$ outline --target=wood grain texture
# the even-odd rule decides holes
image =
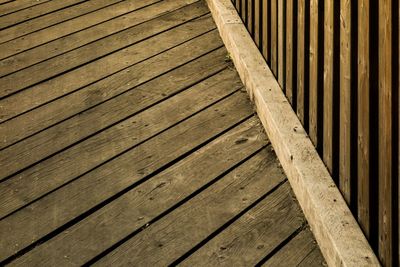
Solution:
[[[295,13],[294,6],[294,0],[287,0],[286,3],[286,70],[285,93],[288,100],[295,107],[294,92],[297,85],[297,79],[295,75],[296,71],[293,70],[296,68],[295,64],[297,56],[296,50],[297,39],[295,33],[298,30],[294,27],[295,25],[295,20],[297,20]]]
[[[307,228],[305,228],[292,239],[280,250],[269,259],[261,266],[266,267],[274,267],[297,266],[302,266],[306,267],[310,266],[322,266],[326,265],[325,261],[321,253],[317,244],[313,239],[313,235],[311,231]]]
[[[232,85],[232,79],[235,74],[230,71],[225,72],[210,78],[179,94],[161,103],[134,116],[124,117],[115,124],[101,132],[37,164],[0,184],[0,189],[4,198],[2,212],[9,211],[28,203],[56,188],[96,167],[143,142],[190,115],[202,109],[239,89],[243,85],[236,83]],[[138,101],[147,92],[139,91],[139,96],[133,93],[131,100]],[[195,96],[198,102],[195,107],[187,100]],[[68,135],[63,138],[59,138],[58,142],[68,142]],[[110,116],[118,116],[118,111],[110,113]],[[172,109],[170,107],[178,104],[182,105],[178,108]],[[44,142],[50,142],[51,138],[43,138]],[[92,114],[89,109],[86,115]],[[79,123],[79,115],[75,121]],[[57,137],[56,131],[52,138]],[[115,104],[110,106],[115,108]],[[71,136],[75,132],[70,132]]]
[[[352,27],[351,20],[352,12],[351,1],[347,0],[341,0],[340,5],[340,83],[340,103],[339,107],[340,115],[340,127],[339,131],[340,139],[339,146],[340,144],[339,155],[339,187],[347,203],[350,205],[351,197],[351,159],[353,151],[351,151],[351,123],[352,125],[351,116],[352,91],[351,84],[351,58],[352,54],[351,47],[351,37],[352,33],[351,28]]]
[[[28,87],[50,79],[56,77],[61,74],[102,58],[103,57],[135,44],[201,16],[209,12],[203,2],[198,2],[193,5],[188,5],[187,0],[182,1],[176,1],[171,4],[165,4],[153,5],[146,9],[142,9],[136,12],[136,19],[135,23],[137,26],[129,28],[118,33],[104,38],[98,41],[79,48],[69,52],[28,67],[23,66],[24,69],[8,75],[0,79],[0,91],[9,91],[9,93],[14,93]],[[4,74],[15,71],[19,64],[11,64],[15,68],[5,66]],[[156,17],[167,12],[167,15]],[[148,20],[150,22],[142,23]]]
[[[84,15],[46,29],[41,30],[20,38],[15,39],[6,43],[0,44],[0,59],[2,59],[24,51],[43,44],[56,39],[67,35],[90,27],[100,23],[122,15],[156,2],[158,0],[144,0],[142,1],[124,1],[89,14]]]
[[[279,1],[278,0],[277,9],[278,10],[277,17],[277,27],[278,43],[277,47],[278,51],[277,61],[278,67],[278,74],[277,72],[278,81],[282,89],[285,89],[285,76],[284,72],[286,68],[285,61],[285,37],[284,39],[285,31],[285,5],[283,0]]]
[[[37,18],[10,27],[2,30],[2,34],[0,36],[0,43],[6,42],[19,37],[33,32],[68,20],[94,11],[121,1],[122,0],[94,0],[90,1],[86,1],[79,4],[58,11],[43,15]]]
[[[223,231],[223,232],[211,240],[187,259],[181,266],[218,266],[222,265],[227,266],[254,266],[280,244],[280,242],[301,227],[304,222],[300,215],[300,210],[296,202],[293,202],[289,184],[285,183],[273,192],[265,199]],[[297,250],[301,249],[298,246]]]
[[[263,0],[255,0],[254,3],[254,40],[257,46],[261,51],[261,41],[262,25],[262,20],[261,11],[262,13],[261,6],[262,5],[261,2]]]
[[[324,69],[323,73],[324,77],[324,84],[323,119],[323,160],[331,174],[333,170],[333,99],[333,83],[334,45],[334,5],[333,1],[325,0],[324,7]]]
[[[358,185],[358,219],[363,230],[367,237],[369,237],[371,233],[371,224],[370,226],[371,217],[370,208],[371,210],[370,195],[372,191],[370,179],[372,178],[370,174],[371,144],[371,137],[370,133],[371,129],[370,120],[371,116],[370,111],[371,96],[370,81],[370,11],[370,3],[366,0],[360,0],[358,4],[358,95],[358,146],[357,161]]]
[[[13,1],[0,6],[0,14],[4,15],[2,16],[21,10],[48,2],[51,0],[20,0],[18,1]]]
[[[83,2],[85,0],[65,0],[63,1],[51,1],[25,9],[21,11],[0,17],[0,30],[7,28],[16,24],[22,23],[22,22],[33,19],[42,15],[62,9],[71,6],[78,4]]]
[[[122,98],[122,96],[131,94],[126,92],[131,90],[155,78],[166,83],[166,89],[168,84],[172,82],[169,77],[171,76],[177,79],[176,85],[176,89],[180,88],[179,84],[185,81],[190,85],[227,67],[229,64],[223,60],[226,56],[226,50],[222,47],[213,52],[212,50],[222,45],[222,41],[216,35],[211,35],[201,36],[169,50],[163,53],[133,66],[71,94],[21,115],[0,125],[0,134],[3,138],[0,147],[4,148],[17,142],[57,123],[69,118],[94,106],[110,100],[114,97]],[[163,74],[174,68],[179,68],[160,78],[156,78]],[[149,84],[144,86],[155,85],[156,81],[151,81]],[[33,117],[35,120],[35,124],[30,123]],[[189,62],[199,57],[205,55],[193,62]],[[136,88],[140,90],[143,86]],[[184,76],[186,72],[188,76]]]
[[[392,52],[392,30],[391,26],[392,16],[392,6],[393,2],[390,0],[384,0],[379,2],[379,106],[379,184],[379,256],[384,266],[393,266],[394,251],[393,250],[393,203],[391,198],[393,194],[392,181],[393,170],[392,165],[392,159],[393,155],[392,148],[392,77],[392,66],[391,62]]]
[[[261,12],[262,20],[262,53],[266,61],[269,62],[270,60],[270,34],[269,36],[270,28],[270,17],[269,13],[270,7],[270,1],[268,0],[262,0],[262,6],[261,4],[262,10],[262,14]]]
[[[271,26],[270,33],[271,31],[270,38],[271,38],[270,43],[271,43],[270,47],[271,51],[270,57],[270,62],[271,70],[277,78],[278,74],[278,18],[278,1],[280,0],[270,0],[270,12],[271,18],[270,20]]]
[[[306,0],[298,0],[298,10],[297,16],[298,20],[297,29],[297,63],[297,100],[296,111],[299,118],[302,124],[305,125],[307,117],[306,110],[306,90],[307,90],[305,82],[306,69],[305,61],[307,60],[306,57],[306,42],[305,38],[307,29],[306,28]]]
[[[27,208],[0,222],[0,229],[14,229],[15,235],[11,235],[3,241],[4,247],[2,257],[17,243],[20,249],[27,245],[66,223],[128,187],[137,183],[170,162],[221,132],[251,115],[251,107],[244,93],[240,92],[209,108],[167,131],[84,176],[58,191],[44,198]],[[159,175],[138,188],[129,192],[75,227],[71,234],[65,233],[47,246],[40,247],[20,260],[25,264],[30,265],[41,262],[45,263],[44,258],[48,259],[47,263],[72,260],[76,257],[76,261],[85,262],[126,236],[133,230],[141,227],[164,210],[183,199],[202,185],[208,183],[204,179],[208,177],[209,181],[213,179],[226,168],[233,165],[265,144],[265,137],[258,140],[259,128],[254,129],[254,119],[253,122],[219,139],[210,146],[214,151],[215,144],[220,150],[227,150],[222,154],[233,153],[207,172],[204,171],[209,162],[204,160],[208,149],[203,149],[204,153],[193,154],[195,163],[200,169],[195,170],[191,158],[185,160],[166,172]],[[132,213],[135,218],[146,217],[145,221],[135,221],[133,229],[125,224]],[[120,234],[115,236],[103,235],[105,225],[109,225],[110,234],[114,231],[115,227],[119,228]],[[174,192],[176,182],[183,182],[182,190]],[[116,224],[122,224],[120,228],[113,224],[116,214],[120,214],[121,221],[115,220]],[[91,236],[92,230],[86,231],[96,225],[99,233]],[[247,142],[236,142],[238,138],[252,138]],[[183,179],[188,171],[193,171],[188,181]],[[198,174],[202,177],[196,182],[190,179],[195,179]],[[232,113],[228,111],[236,107],[238,112]],[[87,239],[81,239],[81,231],[86,235]],[[226,141],[234,146],[228,149]],[[65,260],[62,253],[66,253],[69,257]],[[90,195],[83,188],[90,188]],[[99,245],[99,241],[92,237],[96,237],[102,240]],[[158,195],[161,188],[164,195]],[[75,244],[77,238],[82,241]],[[199,158],[205,162],[200,164]],[[187,163],[190,168],[185,170]],[[139,197],[136,202],[130,202]],[[172,179],[178,175],[179,179]],[[139,207],[132,209],[133,205]],[[232,133],[235,137],[229,137]],[[164,186],[158,186],[164,182]],[[70,242],[65,241],[70,238]]]
[[[175,28],[170,31],[162,33],[137,44],[126,48],[86,65],[50,80],[13,95],[0,101],[0,110],[2,115],[2,120],[9,119],[23,112],[25,112],[50,101],[80,89],[85,86],[116,73],[149,58],[198,36],[213,30],[215,26],[210,16],[206,15]],[[21,104],[17,106],[13,104],[17,102]]]
[[[149,266],[154,264],[163,265],[168,265],[192,248],[193,244],[197,244],[226,223],[232,218],[282,181],[285,177],[276,167],[277,163],[265,150],[234,170],[183,205],[126,242],[100,260],[96,265],[100,266],[121,265],[138,265]],[[205,264],[206,258],[202,257],[202,261],[195,261],[196,265],[201,263]],[[210,221],[211,216],[216,219]],[[188,231],[192,235],[185,235]],[[188,263],[189,267],[195,265]],[[245,216],[244,220],[249,217]]]
[[[318,140],[320,135],[319,132],[323,132],[318,123],[320,114],[318,110],[323,110],[319,107],[322,107],[322,103],[319,102],[320,96],[323,92],[319,86],[319,77],[322,73],[321,68],[324,66],[320,66],[319,61],[319,53],[323,52],[319,46],[319,39],[322,36],[319,36],[319,28],[320,23],[323,23],[322,16],[319,12],[319,6],[324,2],[320,0],[310,0],[310,53],[310,63],[309,86],[309,135],[311,140],[316,147],[322,143],[322,140]]]

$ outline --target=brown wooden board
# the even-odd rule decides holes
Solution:
[[[170,73],[161,79],[167,85],[172,82],[168,77],[172,76],[178,79],[177,85],[186,80],[188,85],[205,78],[229,66],[229,63],[224,61],[227,51],[223,48],[218,48],[222,43],[215,34],[211,36],[201,36],[169,50],[161,54],[142,62],[73,93],[42,106],[15,118],[7,121],[0,125],[0,134],[3,138],[0,147],[4,148],[55,124],[97,105],[109,100],[114,97],[122,97],[129,94],[123,94],[159,76],[172,70]],[[149,83],[154,85],[159,79],[154,80]],[[197,57],[204,55],[205,56],[197,60]],[[34,117],[35,123],[30,123]],[[217,51],[211,51],[217,47]],[[181,88],[176,85],[176,89]]]
[[[378,255],[383,264],[388,267],[393,266],[394,253],[393,248],[394,239],[393,222],[393,204],[392,197],[394,193],[392,185],[393,167],[392,168],[393,160],[392,144],[393,140],[392,131],[392,74],[392,30],[391,26],[392,16],[392,10],[393,0],[384,0],[379,2],[379,106],[379,154],[379,223],[379,250]]]
[[[271,45],[270,50],[271,48],[271,54],[270,63],[271,69],[275,76],[277,77],[278,73],[278,16],[277,12],[278,4],[278,0],[270,0],[270,6],[271,24],[271,28],[270,33],[271,31],[270,39]]]
[[[86,1],[76,5],[54,12],[41,16],[32,20],[27,21],[10,27],[1,31],[0,39],[0,43],[2,43],[39,30],[68,20],[100,9],[113,4],[122,1],[120,0],[93,0],[89,1]]]
[[[84,15],[53,26],[13,40],[6,43],[0,44],[0,59],[2,59],[24,51],[75,32],[82,30],[111,19],[128,13],[153,3],[157,2],[157,0],[143,0],[141,1],[124,1],[99,10],[95,12]]]
[[[165,266],[172,263],[192,248],[194,244],[198,244],[250,205],[275,187],[284,180],[284,176],[277,166],[274,154],[270,152],[269,156],[265,150],[237,168],[196,196],[160,220],[152,224],[143,231],[130,239],[102,258],[94,265],[103,266],[110,266],[117,262],[118,264],[150,266],[156,264]],[[282,191],[277,191],[264,201],[270,205],[259,205],[266,209],[270,208],[277,195],[283,196]],[[191,267],[212,259],[203,256],[200,261],[187,264]],[[243,216],[243,220],[252,218],[251,214]],[[207,266],[215,266],[215,263]],[[255,212],[257,215],[258,208]]]
[[[262,10],[261,14],[262,28],[261,26],[262,32],[262,38],[261,36],[262,42],[262,53],[267,62],[269,62],[270,58],[270,37],[269,33],[270,29],[270,19],[269,15],[270,5],[270,1],[268,0],[261,0],[262,2],[262,6],[261,4]]]
[[[305,267],[320,266],[327,266],[317,244],[313,238],[313,235],[309,228],[305,228],[300,232],[292,239],[281,249],[269,259],[261,266],[268,267],[301,266]]]
[[[0,16],[0,30],[13,26],[14,24],[18,24],[28,20],[30,20],[45,14],[52,12],[71,6],[78,4],[83,2],[85,0],[66,0],[62,1],[51,1],[22,10],[18,12],[3,16]]]
[[[52,157],[40,162],[0,184],[0,190],[4,200],[1,209],[3,215],[34,200],[43,195],[82,174],[98,166],[129,149],[136,146],[195,112],[226,96],[243,86],[239,83],[231,83],[236,74],[231,71],[224,71],[167,100],[136,115],[127,118],[122,116],[122,120],[103,131]],[[132,100],[137,101],[147,94],[144,90],[130,96]],[[107,109],[102,112],[103,116],[110,116],[109,121],[114,116],[118,116],[118,110],[108,114]],[[43,142],[53,144],[57,135],[53,135],[52,138],[44,138]],[[193,106],[189,100],[196,95],[197,105]],[[78,134],[81,128],[77,127],[75,131],[71,131],[68,135]],[[90,118],[91,110],[81,119]],[[174,109],[170,107],[179,102],[180,107]],[[63,142],[69,136],[59,138],[58,142]],[[115,104],[110,103],[110,107],[115,108]],[[74,121],[80,123],[79,116]],[[143,108],[149,103],[145,101]],[[126,108],[120,112],[125,112]],[[71,123],[71,127],[76,124]]]
[[[0,14],[3,16],[21,10],[38,5],[51,1],[49,0],[20,0],[18,1],[12,1],[1,6],[0,7]]]
[[[136,22],[138,25],[77,49],[23,69],[0,79],[0,90],[8,90],[11,92],[17,92],[23,89],[39,83],[57,76],[68,71],[84,65],[125,48],[182,24],[208,13],[208,9],[203,2],[198,2],[193,5],[186,5],[187,0],[182,1],[177,1],[170,5],[153,5],[147,9],[142,9],[136,13]],[[5,67],[5,73],[13,72],[15,68],[9,67]],[[151,19],[167,12],[171,12],[152,20]],[[146,23],[142,23],[148,20],[151,20]],[[178,8],[182,8],[175,11],[173,11]],[[14,66],[19,64],[11,64]]]
[[[191,195],[236,165],[266,144],[267,139],[260,132],[260,126],[257,120],[253,117],[174,165],[134,188],[59,235],[55,238],[36,248],[19,259],[16,263],[22,263],[26,265],[45,264],[54,261],[67,264],[71,259],[76,264],[81,264],[90,260],[114,245],[152,221],[161,214]],[[114,192],[124,184],[127,185],[140,179],[144,176],[136,173],[142,169],[147,174],[164,162],[193,146],[234,123],[241,117],[227,112],[225,117],[221,116],[222,112],[227,111],[225,106],[217,104],[211,110],[191,121],[178,129],[171,129],[168,134],[163,134],[164,139],[151,141],[125,159],[135,160],[143,155],[149,156],[153,155],[157,160],[151,159],[138,162],[136,166],[119,159],[119,164],[113,164],[121,180],[127,180],[118,187],[112,186]],[[41,201],[40,207],[44,208],[64,195],[61,191],[68,192],[78,191],[85,184],[90,187],[91,179],[98,179],[89,202],[83,192],[78,194],[67,205],[62,205],[61,209],[68,210],[76,203],[79,208],[73,208],[75,214],[84,208],[81,203],[87,204],[104,197],[110,194],[105,186],[113,182],[110,175],[84,178],[77,181],[72,185],[56,193],[45,201]],[[249,108],[237,112],[242,116],[248,113]],[[36,217],[37,222],[46,222],[44,215],[42,218]],[[160,143],[155,150],[150,146],[157,142]],[[219,112],[214,111],[219,108]]]
[[[282,89],[286,88],[285,87],[285,78],[284,74],[285,68],[285,37],[284,39],[285,31],[285,16],[286,14],[284,1],[280,0],[282,1],[278,1],[277,10],[278,8],[277,29],[277,36],[278,34],[277,40],[278,46],[277,44],[278,54],[277,59],[278,71],[277,75],[278,79],[278,81]]]
[[[73,92],[93,83],[100,79],[106,78],[118,72],[158,54],[182,43],[213,30],[215,26],[210,16],[206,15],[175,28],[169,31],[162,33],[137,44],[126,48],[83,66],[79,68],[45,82],[34,86],[17,94],[11,96],[0,101],[0,109],[3,121],[60,97]],[[18,106],[13,104],[19,102]]]
[[[297,42],[296,33],[297,29],[294,27],[295,23],[294,23],[297,19],[294,8],[294,0],[287,0],[286,3],[286,53],[285,51],[286,57],[286,67],[285,72],[286,70],[285,78],[286,76],[285,87],[285,92],[286,96],[289,101],[293,106],[295,108],[296,99],[294,99],[295,95],[294,92],[297,85],[297,79],[295,75],[296,71],[295,72],[296,67],[297,57]]]

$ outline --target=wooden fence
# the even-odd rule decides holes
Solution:
[[[399,266],[399,90],[399,0],[393,0],[257,0],[232,0],[237,10],[293,107],[363,230],[384,266]]]

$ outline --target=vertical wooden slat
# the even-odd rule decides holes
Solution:
[[[235,5],[236,9],[238,12],[239,14],[240,12],[241,4],[241,0],[235,0]]]
[[[320,0],[311,0],[310,3],[310,63],[309,89],[310,91],[309,112],[309,135],[312,142],[317,148],[319,140],[318,139],[318,133],[323,129],[319,129],[320,125],[318,123],[320,114],[318,108],[323,103],[319,103],[320,95],[321,94],[319,86],[319,75],[323,74],[318,68],[323,66],[319,66],[319,38],[322,38],[319,35],[320,16],[319,11]]]
[[[278,42],[277,27],[278,20],[277,7],[277,1],[282,1],[280,0],[271,0],[271,13],[270,11],[271,17],[271,69],[275,76],[277,76],[277,55]]]
[[[269,64],[270,60],[270,45],[269,47],[270,42],[269,33],[270,25],[269,20],[270,22],[269,9],[269,1],[271,0],[262,0],[261,6],[262,10],[261,17],[262,15],[262,53],[264,57]]]
[[[294,66],[294,46],[293,48],[294,42],[294,27],[293,29],[294,23],[294,0],[287,0],[286,5],[286,69],[285,67],[286,75],[285,90],[286,96],[291,104],[293,104],[293,93],[295,77],[294,76],[294,68],[297,66]]]
[[[371,228],[370,221],[370,211],[371,207],[370,200],[370,195],[371,191],[370,184],[370,161],[371,157],[370,150],[371,143],[370,136],[370,71],[370,46],[369,42],[370,38],[370,29],[369,25],[370,17],[370,0],[359,0],[358,5],[358,154],[357,158],[358,166],[358,220],[363,230],[367,237],[370,237]]]
[[[325,30],[324,43],[324,88],[323,129],[323,138],[324,142],[323,149],[323,159],[328,169],[331,174],[333,171],[333,159],[332,155],[333,151],[333,91],[333,79],[334,57],[333,59],[334,51],[334,4],[332,0],[325,0],[324,7],[324,32]]]
[[[261,9],[260,1],[262,0],[255,0],[254,5],[254,39],[257,46],[260,50],[260,25],[260,7]]]
[[[304,66],[305,58],[305,16],[306,0],[298,0],[298,26],[297,30],[298,34],[297,39],[297,114],[303,126],[305,122],[305,64]]]
[[[246,8],[247,2],[249,0],[241,0],[241,17],[244,23],[246,23],[246,16],[247,16],[246,12]]]
[[[251,35],[253,36],[254,32],[253,31],[253,14],[254,0],[247,0],[247,28]]]
[[[392,261],[393,251],[392,212],[392,202],[391,198],[393,193],[392,184],[392,117],[391,113],[392,109],[392,35],[391,27],[392,17],[392,0],[381,0],[379,3],[379,161],[379,228],[379,256],[384,266],[393,266],[393,259]]]
[[[340,5],[340,128],[339,132],[340,136],[339,165],[339,187],[347,203],[350,204],[351,196],[350,174],[351,154],[351,100],[352,102],[351,95],[351,17],[352,13],[351,8],[351,0],[341,0]]]
[[[285,67],[284,60],[284,37],[283,39],[284,33],[284,0],[279,0],[277,8],[278,8],[278,18],[277,16],[278,22],[278,58],[277,62],[278,66],[278,73],[277,78],[278,76],[278,82],[283,89],[284,87],[284,65]]]

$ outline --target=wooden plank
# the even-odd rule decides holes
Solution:
[[[282,248],[262,265],[264,267],[287,266],[317,266],[322,266],[326,265],[325,261],[315,240],[311,231],[307,227],[299,233]],[[316,253],[315,257],[313,253]]]
[[[334,90],[333,86],[334,42],[334,5],[333,1],[325,0],[324,5],[324,90],[323,113],[323,160],[331,174],[333,170],[333,116],[333,97],[334,95],[333,90]]]
[[[192,248],[193,244],[197,244],[231,220],[250,205],[284,180],[284,176],[277,166],[273,152],[269,154],[264,150],[224,177],[184,204],[127,241],[97,262],[96,266],[109,266],[118,262],[118,264],[150,266],[156,264],[166,266],[170,264]],[[245,214],[242,220],[250,221],[263,210],[267,213],[275,215],[278,207],[283,208],[287,203],[282,204],[286,199],[283,189],[276,191],[268,197],[255,209],[254,213]],[[206,263],[210,258],[202,256],[200,260],[181,265],[195,266]],[[206,266],[216,266],[215,262]],[[239,254],[244,258],[245,254]]]
[[[15,234],[2,241],[2,260],[13,252],[14,243],[18,243],[20,249],[43,236],[123,190],[128,192],[74,227],[75,231],[65,237],[65,232],[49,243],[50,249],[46,244],[26,255],[21,261],[43,261],[40,255],[46,254],[49,261],[56,259],[61,262],[69,259],[64,259],[65,254],[77,261],[87,261],[136,229],[142,226],[192,192],[211,181],[225,170],[233,166],[265,144],[266,139],[257,139],[260,127],[254,127],[254,121],[229,133],[203,149],[183,161],[130,191],[124,189],[136,184],[167,164],[251,115],[252,111],[246,95],[242,92],[238,92],[225,100],[205,110],[134,149],[95,170],[6,219],[1,221],[0,229],[15,228]],[[209,149],[226,158],[214,166],[210,167],[212,157],[205,159]],[[110,233],[116,230],[115,235],[104,235],[106,224]],[[134,216],[133,225],[126,224],[130,216]],[[229,148],[221,148],[222,144],[232,144]],[[114,222],[122,227],[117,227],[111,220],[118,219]],[[136,205],[139,208],[125,209]],[[235,106],[237,112],[230,112]],[[91,231],[85,231],[90,224]],[[82,188],[90,188],[89,193]],[[62,201],[68,196],[69,201]],[[119,176],[118,183],[114,178]],[[179,179],[171,179],[178,175]],[[87,237],[82,239],[81,233]],[[97,238],[104,239],[101,243]],[[61,251],[54,250],[57,246]],[[63,242],[69,239],[71,243]],[[243,138],[248,138],[246,143]],[[197,179],[199,174],[202,179]],[[144,220],[138,220],[141,216]],[[133,200],[138,197],[137,202]]]
[[[269,195],[266,199],[262,201],[236,221],[221,233],[211,240],[183,262],[182,266],[217,266],[223,264],[227,266],[257,266],[261,260],[279,246],[279,244],[301,227],[305,220],[301,213],[300,209],[293,200],[289,184],[285,183]]]
[[[0,30],[13,26],[14,24],[18,24],[28,20],[30,20],[45,14],[53,12],[71,6],[78,4],[85,0],[65,0],[63,1],[52,1],[48,2],[38,5],[32,7],[21,11],[0,17]]]
[[[241,8],[240,15],[243,21],[243,23],[246,23],[246,9],[247,1],[249,0],[241,0]]]
[[[143,13],[143,10],[139,9],[119,17],[117,17],[107,21],[88,28],[68,35],[26,51],[12,56],[6,59],[0,60],[1,75],[8,73],[36,64],[45,60],[65,53],[101,39],[127,29],[138,24],[138,22],[144,22],[137,17],[139,13],[139,16],[144,17],[140,13]],[[166,0],[161,4],[164,6],[178,1]],[[186,3],[194,3],[190,0],[187,0]],[[151,9],[151,6],[143,9]]]
[[[14,1],[7,3],[4,5],[0,6],[0,14],[3,16],[21,10],[38,5],[42,4],[51,0],[20,0],[18,1]]]
[[[122,71],[105,79],[91,85],[83,89],[56,100],[13,119],[5,122],[0,127],[0,134],[3,138],[0,148],[4,148],[17,142],[55,124],[71,117],[92,107],[130,90],[171,70],[177,68],[177,70],[172,70],[169,75],[173,75],[182,80],[191,80],[196,81],[212,75],[221,70],[229,65],[224,59],[227,53],[225,49],[221,48],[193,62],[190,61],[209,52],[222,44],[222,41],[215,39],[206,39],[199,37]],[[36,123],[30,123],[33,117]],[[184,75],[187,71],[187,77]]]
[[[392,198],[393,194],[392,181],[393,170],[392,137],[392,55],[392,10],[393,0],[383,0],[379,2],[379,94],[379,113],[379,150],[378,154],[379,158],[379,240],[379,250],[378,254],[381,261],[384,266],[393,266],[394,253],[393,246],[394,231],[393,230],[393,205]]]
[[[297,79],[295,75],[298,71],[294,71],[296,68],[295,62],[296,62],[297,55],[295,47],[297,47],[297,37],[295,34],[296,30],[295,25],[295,20],[297,20],[294,9],[294,0],[287,0],[286,3],[286,63],[286,72],[285,91],[286,97],[292,105],[297,101],[293,101],[296,96],[294,93],[297,83]],[[295,106],[292,107],[296,108]]]
[[[0,184],[0,191],[2,195],[1,211],[2,217],[18,208],[23,206],[80,175],[102,164],[127,150],[132,148],[154,136],[195,112],[224,97],[238,90],[242,85],[237,82],[232,86],[232,79],[236,78],[233,71],[227,70],[209,78],[187,90],[135,115],[128,118],[121,116],[119,121],[103,131],[37,164]],[[125,102],[121,102],[124,106],[129,105],[133,101],[138,102],[142,99],[148,98],[144,105],[138,108],[136,113],[161,96],[154,99],[148,95],[156,92],[143,92],[142,90],[137,93],[133,93]],[[63,138],[54,137],[54,131],[50,131],[48,135],[55,140],[47,139],[43,140],[42,143],[69,143],[63,139],[70,138],[79,131],[85,131],[77,126],[76,131],[66,132]],[[100,117],[107,121],[112,122],[112,116],[118,116],[120,112],[99,108],[103,114],[111,113],[109,118],[105,115]],[[73,127],[73,122],[82,123],[87,120],[76,118],[65,126]],[[91,118],[99,121],[98,117],[89,116],[92,110],[88,110],[83,116],[87,119]],[[87,133],[97,127],[93,120],[88,120],[96,126],[88,127]],[[195,96],[198,102],[196,106],[189,100]],[[107,106],[115,109],[119,106],[117,102]],[[173,109],[172,106],[178,103],[183,107]],[[169,91],[173,91],[169,83]],[[127,107],[122,112],[127,112]],[[177,115],[178,111],[183,113]],[[75,166],[72,170],[70,166]]]
[[[351,47],[351,37],[352,33],[351,29],[352,25],[351,21],[351,17],[353,13],[350,1],[348,0],[341,0],[340,5],[340,83],[340,128],[339,132],[340,136],[339,163],[339,187],[347,203],[350,205],[351,199],[351,159],[352,155],[351,146],[351,104],[352,100],[351,87],[351,58],[352,54]]]
[[[16,264],[32,265],[54,261],[65,265],[72,258],[76,264],[83,264],[147,224],[166,211],[227,171],[259,149],[267,142],[264,134],[262,139],[258,138],[260,131],[258,121],[254,117],[202,148],[171,167],[134,188],[69,229],[18,259]],[[120,163],[112,168],[120,174],[122,182],[117,187],[111,186],[112,190],[106,185],[113,181],[106,175],[85,177],[79,180],[65,192],[77,191],[85,185],[90,187],[94,180],[98,180],[89,201],[83,192],[78,194],[72,201],[77,204],[78,208],[71,205],[62,205],[61,209],[69,211],[72,207],[74,215],[85,208],[80,203],[87,205],[103,198],[119,189],[138,181],[145,176],[136,174],[140,169],[144,168],[146,173],[150,173],[163,163],[205,140],[236,121],[240,118],[239,114],[248,114],[248,107],[234,115],[226,109],[227,105],[216,105],[209,111],[181,127],[179,131],[172,129],[162,140],[158,138],[158,145],[151,147],[157,141],[151,141],[140,149],[130,155],[130,159],[138,159],[138,164],[133,165],[118,159]],[[58,205],[56,200],[63,196],[58,192],[37,206],[40,210],[47,206],[56,209]],[[37,212],[33,216],[35,223],[44,222],[47,228],[52,227],[46,223],[46,216],[36,216]],[[147,156],[151,155],[156,157],[157,161],[153,159],[147,160],[143,155]],[[227,121],[223,122],[225,117],[221,117],[221,112],[227,112]],[[22,224],[20,219],[13,227],[18,229]],[[31,213],[25,208],[25,216]],[[125,165],[122,172],[118,167]],[[208,119],[205,115],[211,116],[213,121]],[[223,109],[218,112],[214,109],[218,108]],[[51,212],[43,211],[51,216]],[[250,103],[245,100],[246,106]]]
[[[296,112],[303,126],[305,125],[306,113],[306,105],[305,100],[306,95],[305,80],[305,67],[306,55],[305,50],[307,49],[305,45],[305,37],[306,25],[305,21],[306,11],[306,0],[298,0],[298,11],[297,16],[298,20],[297,37],[297,96]]]
[[[156,2],[158,0],[144,0],[142,1],[123,1],[121,2],[91,13],[73,19],[33,33],[20,38],[15,39],[6,43],[0,44],[0,60],[5,58],[51,41],[56,39],[90,27],[130,12]]]
[[[214,29],[215,25],[209,15],[206,15],[148,39],[133,46],[128,47],[84,66],[52,79],[44,83],[41,83],[19,93],[4,99],[0,102],[0,112],[3,121],[41,105],[64,95],[70,93],[99,80],[107,77],[132,65],[140,62],[180,44]],[[17,107],[14,103],[20,103]]]
[[[252,37],[253,35],[253,41],[254,39],[254,16],[253,12],[254,6],[254,0],[248,0],[247,9],[248,18],[247,21],[247,27]]]
[[[101,58],[142,41],[151,37],[201,16],[207,14],[209,11],[204,2],[198,2],[191,5],[187,5],[188,0],[182,0],[171,2],[162,2],[136,12],[136,26],[107,37],[85,46],[26,68],[17,72],[8,75],[0,79],[0,90],[5,90],[9,88],[10,92],[17,92],[23,89],[54,77],[65,72]],[[13,64],[12,67],[5,66],[4,74],[14,71],[19,67],[18,64]],[[157,17],[165,12],[168,12],[164,16]],[[0,75],[3,74],[3,68],[0,68]]]
[[[358,150],[357,154],[358,192],[357,191],[358,199],[358,214],[357,214],[359,223],[367,237],[370,237],[371,231],[371,201],[370,203],[372,189],[370,179],[372,178],[370,165],[371,163],[371,132],[370,117],[371,119],[370,108],[371,95],[370,86],[370,8],[370,4],[368,0],[360,0],[358,3],[358,95]]]
[[[322,132],[322,128],[320,128],[319,121],[320,112],[319,111],[322,103],[319,102],[320,96],[323,93],[319,85],[319,75],[321,75],[321,69],[318,69],[324,67],[319,65],[319,38],[321,38],[319,35],[319,25],[324,22],[321,20],[322,14],[319,14],[320,5],[321,5],[323,1],[313,0],[310,3],[310,68],[309,89],[310,93],[309,108],[309,135],[311,140],[317,148],[323,140],[319,140],[320,134]]]
[[[262,53],[266,61],[269,62],[270,58],[270,34],[269,36],[270,28],[270,15],[269,17],[270,11],[270,1],[268,0],[261,0],[262,14],[261,12],[262,20],[262,28],[261,26],[262,32],[262,38],[261,36],[262,42]]]
[[[262,11],[261,10],[261,1],[263,0],[255,0],[254,3],[254,39],[257,46],[261,51],[261,40],[262,24],[260,15]]]
[[[271,0],[270,4],[271,10],[270,8],[271,20],[271,60],[270,67],[275,76],[279,75],[278,74],[278,44],[278,31],[277,33],[278,27],[278,9],[277,11],[278,5],[278,0]]]
[[[277,73],[278,81],[282,89],[286,88],[285,87],[285,80],[284,73],[285,67],[284,52],[286,44],[285,45],[284,33],[285,10],[285,5],[283,0],[282,1],[278,1],[277,7],[278,11],[277,24],[277,35],[278,43],[277,47],[278,51],[277,61],[278,75]]]
[[[111,5],[120,1],[121,0],[92,0],[90,1],[84,2],[78,5],[76,5],[48,14],[42,16],[29,21],[24,22],[6,29],[3,29],[0,36],[0,43],[2,43],[30,33],[50,26],[58,23],[63,22],[68,20],[100,9],[107,6]]]

